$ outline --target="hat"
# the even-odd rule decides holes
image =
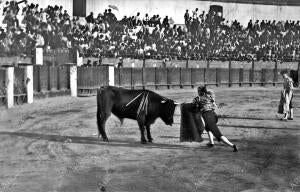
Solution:
[[[288,74],[288,70],[282,70],[280,73],[281,75]]]
[[[197,88],[198,92],[202,92],[206,93],[207,91],[206,85],[201,85]]]

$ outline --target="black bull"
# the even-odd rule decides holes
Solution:
[[[105,124],[108,118],[112,113],[119,118],[121,122],[126,118],[137,120],[140,129],[141,135],[141,143],[147,143],[144,134],[146,128],[147,133],[147,138],[150,143],[153,140],[151,136],[150,129],[151,124],[153,124],[157,118],[161,118],[166,125],[173,125],[173,117],[176,105],[178,105],[173,100],[163,97],[158,94],[148,90],[129,90],[116,87],[108,86],[106,87],[102,87],[98,90],[97,95],[97,115],[98,133],[98,137],[101,135],[104,141],[108,141],[105,129]]]

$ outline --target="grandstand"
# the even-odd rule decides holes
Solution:
[[[248,61],[252,60],[291,61],[299,61],[300,53],[300,23],[296,20],[248,20],[247,25],[243,25],[239,20],[227,20],[226,15],[226,6],[221,7],[222,13],[206,10],[201,11],[196,8],[188,9],[187,15],[182,11],[181,17],[186,25],[177,25],[171,16],[164,16],[159,12],[153,14],[143,13],[138,11],[133,15],[123,15],[120,20],[117,16],[122,6],[104,6],[107,1],[102,2],[103,7],[101,11],[87,14],[85,19],[74,16],[62,6],[58,5],[42,7],[38,4],[22,1],[1,2],[2,20],[3,25],[0,29],[0,56],[32,55],[36,47],[41,47],[46,51],[60,49],[78,50],[82,56],[101,58],[105,57],[116,58],[120,57],[125,58],[171,60],[176,59],[183,60],[187,59],[196,60],[225,60]],[[92,0],[87,6],[87,10],[92,3],[96,8],[99,4]],[[70,7],[71,1],[60,2]],[[295,6],[294,1],[285,1]],[[238,1],[242,4],[250,1]],[[205,5],[205,1],[201,1],[201,5]],[[224,5],[225,1],[221,1],[220,5]],[[269,1],[264,1],[266,5]]]

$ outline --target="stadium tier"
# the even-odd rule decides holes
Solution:
[[[1,19],[3,24],[0,30],[0,56],[31,55],[36,47],[42,47],[46,50],[51,50],[59,48],[76,49],[86,57],[108,57],[165,59],[220,60],[235,60],[239,61],[252,60],[279,60],[290,61],[299,59],[300,49],[300,21],[250,20],[247,26],[243,26],[238,20],[228,21],[222,13],[218,12],[218,8],[205,11],[201,11],[196,8],[181,14],[186,24],[178,25],[168,16],[162,17],[159,13],[152,15],[137,13],[132,16],[125,16],[118,20],[114,13],[117,8],[111,7],[100,13],[90,13],[85,18],[73,17],[61,6],[49,6],[42,8],[37,4],[27,3],[27,1],[9,1],[0,3],[2,14]]]

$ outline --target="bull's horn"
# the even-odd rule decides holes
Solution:
[[[162,100],[161,103],[166,103],[166,100]]]
[[[180,103],[178,102],[174,102],[175,105],[180,105]]]

